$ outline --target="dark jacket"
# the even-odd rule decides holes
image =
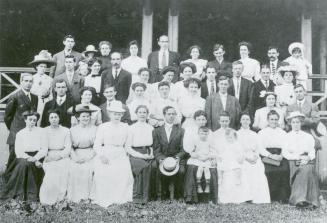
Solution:
[[[220,65],[219,62],[217,60],[213,60],[213,61],[208,62],[208,67],[214,67],[216,69],[217,75],[218,80],[220,76],[226,76],[231,78],[232,76],[232,63],[229,62],[224,60],[223,60]]]
[[[102,123],[109,122],[110,120],[110,118],[108,114],[107,107],[107,102],[104,103],[99,106],[99,107],[101,110]],[[124,110],[125,108],[125,112],[121,120],[121,122],[123,122],[129,124],[129,125],[132,124],[132,123],[129,110],[127,106],[124,104],[122,104]]]
[[[240,86],[239,102],[241,107],[241,111],[244,112],[249,112],[250,108],[250,103],[252,95],[252,82],[246,79],[241,77]],[[229,81],[228,95],[229,94],[235,97],[235,88],[234,83],[232,77]]]

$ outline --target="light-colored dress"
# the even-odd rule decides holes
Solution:
[[[94,147],[97,153],[94,164],[94,178],[92,192],[92,197],[93,203],[97,204],[103,207],[107,207],[112,204],[120,204],[132,201],[133,199],[133,177],[130,162],[126,152],[125,147],[128,137],[128,125],[124,123],[113,124],[112,122],[107,122],[99,126],[96,137]],[[109,164],[104,164],[100,159],[101,155],[105,157],[109,160]]]
[[[145,105],[149,110],[150,108],[150,103],[145,97],[141,98],[134,97],[134,99],[130,102],[127,104],[127,106],[129,109],[131,117],[132,122],[133,121],[137,120],[137,116],[135,112],[137,107],[140,105]]]
[[[92,74],[89,74],[89,75],[85,77],[84,82],[84,86],[87,87],[93,87],[98,95],[99,92],[100,94],[101,84],[101,75],[97,76],[92,76]]]
[[[272,109],[267,108],[269,107],[264,107],[257,110],[256,109],[255,115],[253,127],[255,128],[262,129],[266,128],[268,126],[267,115],[268,114],[270,110],[274,110],[280,115],[278,123],[280,128],[285,128],[284,113],[280,108],[275,107]]]
[[[291,83],[284,83],[284,84],[276,86],[274,90],[277,97],[276,105],[282,109],[285,115],[287,107],[288,106],[293,104],[296,102],[296,98],[294,90],[294,85]]]
[[[86,127],[82,127],[78,124],[70,129],[72,145],[74,150],[71,155],[72,157],[70,164],[70,171],[69,176],[67,197],[69,201],[78,202],[82,200],[86,200],[90,198],[90,194],[92,186],[94,156],[95,152],[93,148],[96,132],[96,127],[92,125]],[[78,163],[73,159],[83,159],[87,161],[83,163]]]
[[[265,174],[265,169],[263,164],[259,156],[260,146],[260,142],[256,133],[248,129],[241,128],[238,132],[238,136],[243,148],[245,155],[245,160],[243,164],[243,174],[242,178],[244,181],[245,192],[250,195],[250,197],[253,203],[270,203],[270,196],[268,183]],[[247,158],[251,160],[257,159],[255,163],[251,163],[246,160]]]
[[[136,56],[130,56],[122,60],[121,66],[122,68],[123,69],[131,73],[132,75],[132,83],[138,82],[139,80],[138,71],[142,68],[147,68],[147,61],[140,57]]]
[[[174,95],[177,102],[177,103],[181,100],[183,100],[188,94],[189,96],[189,92],[188,90],[184,85],[184,81],[179,81],[174,84]],[[201,97],[201,90],[199,89],[197,93],[197,96]]]
[[[43,162],[43,167],[45,174],[40,190],[40,203],[45,204],[51,205],[64,200],[67,192],[69,171],[70,165],[70,161],[69,157],[71,150],[71,143],[70,132],[68,128],[60,126],[56,129],[49,126],[44,129],[47,143],[48,147],[48,156],[54,155],[58,155],[63,158],[56,161]]]
[[[153,84],[147,83],[146,84],[146,90],[144,92],[144,97],[151,103],[152,100],[155,100],[155,98],[154,98],[157,93],[157,89],[154,88]],[[126,102],[127,104],[131,102],[135,97],[135,93],[132,88],[133,87],[130,87],[129,96]]]
[[[307,60],[303,58],[296,58],[292,56],[291,56],[287,58],[286,57],[285,62],[288,62],[290,65],[295,67],[298,73],[296,80],[297,84],[302,84],[306,90],[307,88],[307,82],[308,78],[312,73],[312,64]]]
[[[41,115],[42,116],[44,108],[46,102],[50,101],[53,99],[52,90],[52,84],[53,78],[52,78],[45,74],[41,75],[39,74],[37,74],[33,75],[33,84],[30,92],[38,96],[38,100],[37,111],[40,115],[39,122],[38,120],[38,124],[39,126],[42,119]],[[46,95],[44,94],[49,94],[48,97],[42,99],[42,95]]]
[[[257,60],[247,57],[249,58],[240,59],[240,60],[243,64],[243,68],[242,77],[243,77],[251,81],[251,82],[256,81],[258,81],[260,78],[260,64]]]
[[[203,59],[199,59],[195,60],[191,59],[188,59],[180,63],[193,63],[196,67],[196,74],[195,72],[194,77],[200,79],[204,69],[207,65],[208,61]]]
[[[199,110],[203,110],[204,112],[205,106],[205,99],[204,99],[197,95],[192,97],[188,91],[187,94],[182,97],[181,100],[178,101],[178,106],[180,111],[185,118],[185,120],[182,125],[182,126],[184,129],[190,127],[188,126],[192,126],[196,125],[193,117],[195,112]]]
[[[84,104],[85,105],[83,106],[88,106],[90,110],[95,110],[95,112],[92,112],[91,115],[90,125],[92,125],[99,126],[102,122],[102,120],[101,109],[97,106],[90,103],[91,104]],[[77,125],[78,123],[77,117],[73,116],[71,118],[71,125],[72,127]],[[82,104],[80,104],[80,105],[84,105]]]

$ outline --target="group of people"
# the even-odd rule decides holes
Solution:
[[[17,198],[26,201],[39,201],[43,204],[52,205],[65,200],[71,202],[91,202],[104,207],[114,204],[132,202],[144,204],[152,200],[179,199],[191,204],[203,201],[218,203],[268,203],[278,201],[301,207],[319,207],[321,198],[317,175],[315,171],[315,155],[320,146],[318,136],[325,134],[325,128],[319,120],[319,109],[305,98],[307,78],[312,74],[310,63],[303,58],[303,43],[292,43],[289,48],[291,56],[282,62],[278,60],[278,47],[268,48],[269,63],[260,65],[258,61],[249,57],[252,48],[249,42],[240,42],[240,59],[232,63],[224,59],[225,50],[222,44],[215,44],[213,48],[214,62],[200,59],[201,49],[198,45],[189,48],[190,59],[180,61],[179,53],[168,51],[169,39],[164,34],[158,38],[159,50],[151,53],[146,61],[138,56],[138,44],[135,40],[129,43],[130,56],[124,59],[119,52],[111,52],[112,46],[109,41],[101,41],[99,45],[100,56],[95,55],[99,52],[92,44],[81,54],[73,50],[75,39],[70,34],[63,39],[64,50],[52,56],[48,51],[42,50],[30,64],[36,69],[36,74],[22,73],[20,79],[21,88],[8,101],[5,113],[5,122],[10,132],[7,141],[10,153],[5,174],[6,183],[0,194],[1,199]],[[50,74],[45,73],[50,67]]]

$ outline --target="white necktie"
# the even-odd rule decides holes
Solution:
[[[60,98],[58,98],[58,105],[61,106],[63,102],[63,100],[60,96]]]
[[[236,93],[235,97],[238,99],[239,99],[239,95],[240,91],[239,93],[240,87],[240,78],[237,78],[237,84],[236,89]]]
[[[167,136],[168,142],[170,139],[171,132],[172,130],[172,126],[169,126],[167,129]]]

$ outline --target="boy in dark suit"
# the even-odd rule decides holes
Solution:
[[[209,96],[207,95],[211,95],[217,92],[218,87],[217,86],[217,81],[216,76],[217,78],[217,73],[215,68],[210,66],[206,68],[205,71],[206,76],[205,77],[201,83],[201,97],[205,99]]]
[[[213,48],[213,55],[215,56],[215,60],[208,62],[208,66],[210,67],[214,67],[216,70],[218,78],[221,76],[232,77],[232,64],[224,59],[225,49],[224,51],[224,46],[221,44],[215,44]]]

